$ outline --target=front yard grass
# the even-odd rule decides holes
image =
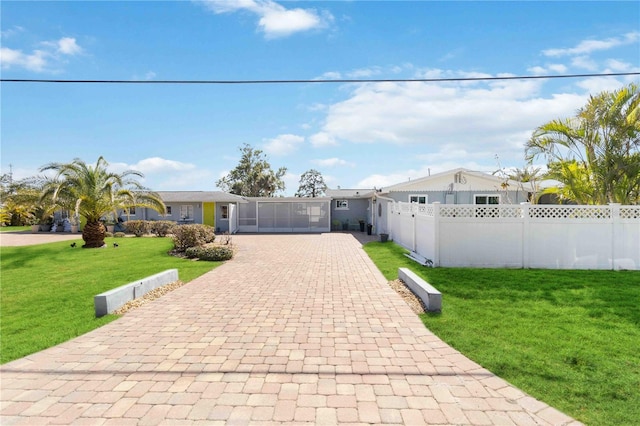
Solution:
[[[168,238],[106,238],[107,247],[100,249],[81,249],[82,239],[75,240],[77,247],[72,248],[69,241],[30,246],[0,248],[1,287],[0,292],[0,363],[5,363],[63,342],[99,327],[118,318],[115,314],[95,319],[94,296],[103,292],[167,269],[178,269],[180,281],[188,282],[221,264],[222,262],[197,262],[167,255],[174,243]],[[114,241],[120,246],[113,248]]]
[[[420,317],[427,327],[444,341],[484,367],[526,392],[588,425],[636,425],[640,416],[640,271],[592,271],[440,268],[425,268],[405,257],[406,250],[396,244],[374,242],[365,245],[365,250],[388,280],[397,279],[397,267],[408,267],[443,293],[442,314],[424,314]]]
[[[5,232],[17,232],[26,231],[31,229],[31,226],[0,226],[0,233]]]

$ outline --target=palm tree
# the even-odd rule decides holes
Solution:
[[[70,163],[50,163],[41,168],[42,172],[50,170],[56,172],[55,176],[46,183],[42,194],[43,198],[50,197],[57,206],[73,211],[87,220],[82,232],[82,237],[85,242],[84,248],[103,247],[106,229],[100,219],[106,214],[111,213],[117,214],[117,209],[126,209],[133,206],[148,207],[165,214],[166,207],[159,195],[144,188],[136,179],[143,177],[142,173],[132,170],[128,170],[122,173],[115,173],[107,171],[108,163],[101,155],[94,166],[88,165],[79,158]]]
[[[640,92],[637,84],[631,84],[613,92],[603,92],[595,96],[591,96],[586,106],[580,109],[575,117],[555,120],[538,127],[526,145],[526,158],[530,161],[541,155],[547,157],[551,177],[563,183],[562,195],[574,201],[587,204],[598,204],[615,203],[634,204],[640,202]]]

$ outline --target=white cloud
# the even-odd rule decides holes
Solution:
[[[115,169],[121,172],[125,170],[136,170],[141,172],[146,175],[157,174],[172,172],[181,172],[195,170],[196,166],[189,163],[185,163],[173,160],[170,160],[159,157],[152,157],[143,159],[134,164],[120,163],[111,163],[110,166]]]
[[[30,53],[24,53],[23,51],[6,47],[0,48],[0,60],[3,69],[8,69],[14,67],[22,68],[36,72],[50,72],[55,71],[55,67],[59,65],[65,56],[73,56],[82,53],[82,49],[77,43],[75,38],[65,37],[55,41],[47,41],[40,43],[43,49],[35,49]]]
[[[211,171],[207,170],[194,168],[184,171],[180,171],[164,172],[160,177],[155,179],[154,183],[149,185],[154,191],[171,190],[184,190],[189,191],[200,190],[204,190],[208,191],[215,190],[215,183],[217,180]]]
[[[567,72],[568,68],[563,64],[549,64],[548,67],[550,70],[559,73],[563,73]]]
[[[424,83],[417,82],[403,83],[380,83],[356,85],[348,99],[330,106],[322,130],[310,138],[313,146],[325,146],[338,140],[360,143],[386,142],[391,144],[439,146],[444,143],[473,143],[477,144],[508,140],[523,129],[532,129],[555,117],[573,113],[585,100],[584,95],[568,95],[544,99],[540,96],[540,87],[544,82],[537,80],[511,80],[487,83],[461,84]]]
[[[383,71],[381,67],[373,67],[367,68],[357,69],[352,71],[347,74],[349,78],[356,78],[354,79],[363,78],[370,78],[376,75],[380,75]]]
[[[74,55],[78,54],[82,52],[82,48],[78,45],[75,38],[65,37],[57,41],[57,52],[66,55]]]
[[[264,150],[268,153],[275,155],[286,155],[291,153],[295,151],[302,145],[304,141],[304,137],[296,135],[290,134],[283,134],[267,141],[264,146]]]
[[[348,85],[349,93],[346,99],[329,107],[321,129],[309,139],[313,146],[320,147],[335,144],[339,141],[346,147],[352,143],[397,145],[398,156],[402,151],[414,157],[416,152],[430,153],[437,152],[439,156],[425,157],[424,162],[433,168],[443,164],[454,167],[466,166],[473,168],[480,162],[492,164],[497,153],[510,161],[522,162],[524,145],[536,127],[555,118],[572,116],[586,101],[588,94],[580,88],[577,93],[563,93],[552,95],[543,95],[544,80],[502,80],[504,81],[449,83],[427,83],[419,82],[397,83],[391,82]],[[462,74],[444,70],[428,70],[424,73],[441,75]],[[378,176],[362,182],[382,184]],[[397,176],[392,176],[391,181],[398,181]],[[427,170],[419,170],[423,175]],[[609,79],[613,84],[617,80]]]
[[[572,58],[571,63],[572,67],[583,69],[594,72],[598,70],[598,65],[594,60],[587,56],[579,56]]]
[[[337,158],[333,158],[312,160],[312,163],[322,167],[335,167],[340,166],[355,167],[355,164],[342,159]]]
[[[599,93],[603,91],[609,91],[611,92],[620,89],[621,85],[617,80],[609,78],[603,77],[591,77],[593,78],[588,78],[578,81],[576,85],[584,89],[590,93],[594,94]]]
[[[547,49],[543,51],[543,55],[552,57],[567,56],[579,56],[588,55],[596,51],[608,50],[617,47],[637,43],[640,38],[640,32],[629,32],[620,37],[616,37],[600,40],[591,39],[582,41],[574,47],[568,48],[557,48]]]
[[[12,37],[24,31],[25,30],[23,27],[19,26],[12,26],[14,27],[4,30],[0,31],[0,36],[4,38],[7,38]]]
[[[50,56],[48,53],[41,50],[34,50],[31,54],[26,54],[19,50],[16,50],[5,47],[0,47],[0,61],[3,69],[8,69],[15,66],[15,67],[24,68],[31,71],[40,72],[45,71],[48,65],[48,59]]]
[[[632,64],[614,59],[610,59],[605,62],[606,67],[613,72],[637,72],[640,68],[639,66],[633,66]]]
[[[330,133],[324,132],[320,132],[313,135],[309,138],[312,145],[317,148],[322,147],[335,146],[339,145],[337,141]]]
[[[205,1],[200,1],[206,8],[218,14],[223,13],[230,13],[240,11],[247,11],[257,15],[259,17],[258,24],[259,29],[264,33],[267,38],[285,37],[298,32],[308,31],[314,29],[321,29],[327,27],[333,20],[333,16],[329,13],[325,11],[319,12],[314,9],[306,9],[300,8],[288,9],[277,3],[271,0],[241,0],[237,1],[219,0],[209,0]]]
[[[331,72],[327,72],[323,73],[319,78],[316,79],[323,80],[338,80],[342,79],[342,74],[339,72],[329,71]]]
[[[302,176],[290,172],[286,172],[282,179],[285,184],[285,190],[283,195],[288,196],[294,196],[295,192],[297,192],[299,185],[300,177]]]

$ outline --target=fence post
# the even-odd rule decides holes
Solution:
[[[530,202],[522,202],[521,204],[522,214],[521,221],[522,229],[522,268],[530,268],[530,246],[529,242],[530,236]]]
[[[434,251],[433,259],[432,259],[434,268],[440,266],[440,261],[439,257],[440,251],[440,210],[441,202],[434,202],[433,205],[434,210],[433,225]]]
[[[617,235],[622,235],[620,227],[620,209],[621,203],[609,203],[610,210],[612,227],[611,238],[611,269],[615,270],[616,259],[618,254],[619,250],[617,246]]]

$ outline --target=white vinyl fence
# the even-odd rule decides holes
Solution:
[[[390,238],[400,245],[433,262],[433,266],[450,267],[502,267],[515,268],[640,270],[640,206],[623,206],[615,204],[604,206],[531,205],[472,205],[412,204],[399,202],[389,204],[388,223]]]

